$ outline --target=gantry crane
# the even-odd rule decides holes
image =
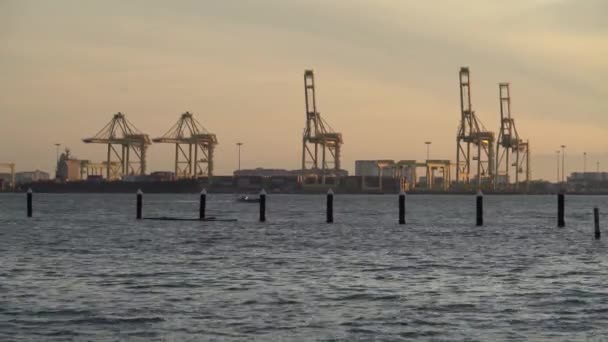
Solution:
[[[195,178],[213,175],[214,157],[214,150],[218,142],[216,135],[208,132],[193,116],[190,112],[185,112],[173,127],[161,137],[152,140],[158,143],[170,143],[175,144],[175,174],[177,178]]]
[[[529,142],[520,139],[514,120],[511,115],[511,108],[510,87],[509,83],[499,83],[499,90],[500,109],[501,121],[501,126],[497,142],[497,148],[496,179],[495,183],[496,187],[504,190],[509,189],[511,181],[510,178],[510,169],[515,168],[515,178],[514,182],[515,190],[520,190],[520,174],[524,174],[524,183],[527,190],[529,188],[530,172],[530,159]]]
[[[110,180],[122,178],[126,176],[139,175],[144,175],[146,171],[146,151],[151,142],[148,135],[140,132],[126,119],[124,114],[119,112],[115,114],[112,120],[93,137],[82,139],[86,143],[92,143],[107,144],[107,163],[106,178]],[[113,161],[113,156],[117,161]]]
[[[10,171],[11,177],[11,181],[9,185],[10,189],[13,190],[14,190],[16,185],[15,176],[15,164],[13,163],[0,163],[0,167],[9,169]]]
[[[481,122],[476,116],[472,108],[471,91],[470,72],[468,67],[462,67],[459,72],[460,84],[461,120],[457,136],[456,178],[456,182],[470,186],[470,180],[471,166],[475,160],[477,164],[477,188],[482,189],[482,179],[486,180],[491,188],[494,181],[495,166],[494,147],[495,136],[493,132],[487,131]],[[477,151],[471,151],[472,146]]]
[[[313,70],[306,70],[304,76],[306,111],[306,125],[303,137],[302,162],[302,172],[310,174],[321,175],[322,183],[325,184],[325,180],[327,176],[336,176],[341,167],[340,158],[341,146],[343,143],[342,134],[333,131],[329,125],[324,121],[317,109],[315,83]]]

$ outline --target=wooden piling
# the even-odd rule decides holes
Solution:
[[[332,189],[328,189],[330,190],[327,192],[326,211],[326,219],[327,223],[333,223],[334,220],[333,215],[333,203],[334,193]]]
[[[599,210],[596,206],[594,209],[594,236],[596,240],[597,240],[601,239],[601,235],[599,217]]]
[[[399,224],[402,225],[406,224],[405,217],[405,205],[406,195],[404,191],[401,191],[399,195]]]
[[[27,190],[27,217],[30,218],[33,216],[33,192],[31,188]]]
[[[266,191],[263,189],[262,189],[259,195],[260,200],[259,215],[259,221],[262,222],[266,222]]]
[[[205,221],[206,211],[206,199],[207,193],[206,189],[203,189],[201,192],[200,196],[199,215],[199,220],[203,221],[204,219]]]
[[[143,193],[140,188],[137,192],[136,201],[136,219],[141,220],[142,218],[143,198]]]
[[[563,192],[558,193],[558,227],[565,227],[565,221],[564,217],[565,213],[565,196]]]
[[[483,226],[484,224],[483,217],[484,219],[483,208],[483,193],[480,191],[478,191],[476,199],[476,225],[479,226]]]

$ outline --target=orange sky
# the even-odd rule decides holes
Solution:
[[[608,87],[605,80],[608,75],[608,2],[601,0],[515,0],[507,3],[497,0],[469,0],[467,9],[458,1],[368,0],[148,1],[59,1],[0,0],[0,117],[0,162],[15,161],[19,170],[54,168],[55,141],[66,145],[81,159],[103,160],[104,146],[83,144],[80,139],[95,134],[119,111],[150,137],[161,136],[185,110],[191,111],[220,141],[216,155],[216,172],[229,175],[236,166],[236,141],[244,142],[242,167],[298,168],[301,155],[301,136],[304,125],[303,70],[315,68],[320,113],[344,136],[343,165],[353,172],[355,159],[424,159],[426,151],[424,141],[432,140],[431,158],[455,160],[455,136],[459,118],[458,67],[470,66],[472,75],[473,107],[487,128],[499,131],[498,82],[511,81],[513,112],[520,135],[531,140],[534,178],[555,179],[554,153],[560,144],[568,145],[567,172],[582,168],[582,151],[589,152],[588,169],[595,169],[596,159],[607,169]],[[149,169],[172,170],[172,147],[158,144],[150,147]]]

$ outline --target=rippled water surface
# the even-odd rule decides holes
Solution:
[[[257,204],[236,203],[231,195],[209,195],[208,214],[222,218],[237,218],[239,222],[193,222],[135,221],[135,195],[65,195],[35,194],[34,219],[25,219],[25,195],[1,194],[0,205],[0,341],[126,340],[143,341],[167,340],[186,341],[220,340],[301,341],[319,340],[436,341],[562,340],[605,341],[608,334],[608,231],[604,231],[603,241],[592,239],[592,207],[597,205],[608,214],[608,197],[567,197],[567,228],[556,229],[555,196],[486,196],[486,227],[474,227],[474,196],[408,196],[408,225],[397,225],[397,196],[335,196],[335,224],[324,224],[324,196],[270,195],[268,201],[268,223],[257,223]],[[198,195],[144,195],[144,216],[198,217]]]

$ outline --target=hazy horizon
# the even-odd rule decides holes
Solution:
[[[153,138],[163,134],[188,110],[210,131],[218,135],[215,174],[231,174],[237,165],[236,142],[242,142],[242,168],[300,168],[301,142],[305,122],[303,70],[315,69],[319,111],[335,130],[344,134],[343,167],[353,173],[355,159],[426,159],[425,141],[432,141],[431,158],[455,160],[459,108],[458,71],[461,66],[471,67],[473,108],[487,129],[499,133],[498,82],[511,82],[512,110],[520,137],[531,141],[533,179],[556,180],[555,150],[566,144],[566,173],[583,170],[583,152],[588,152],[587,170],[608,169],[608,149],[605,141],[608,131],[608,87],[603,78],[608,75],[608,2],[601,0],[529,0],[501,1],[471,0],[466,7],[454,1],[421,2],[410,0],[322,0],[198,1],[120,1],[86,2],[62,0],[52,2],[0,0],[0,22],[1,54],[0,110],[2,117],[0,162],[15,162],[19,170],[54,170],[55,142],[68,147],[79,158],[100,161],[105,158],[105,146],[84,144],[80,139],[94,135],[118,112],[123,112],[136,127]],[[173,146],[155,143],[148,152],[148,170],[173,170]]]

